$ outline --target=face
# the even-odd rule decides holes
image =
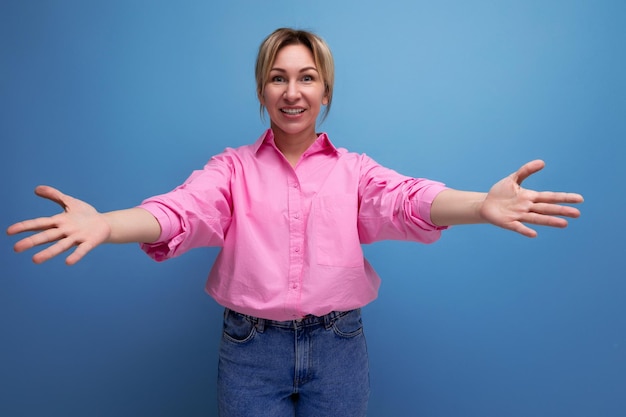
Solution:
[[[317,70],[312,53],[305,45],[287,45],[280,49],[272,66],[264,88],[263,96],[258,98],[266,108],[271,120],[271,126],[277,138],[286,139],[298,137],[315,137],[316,121],[322,105],[327,105],[324,82]]]

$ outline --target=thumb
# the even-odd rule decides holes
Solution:
[[[515,182],[519,185],[531,175],[532,175],[543,169],[545,166],[545,162],[541,160],[535,160],[528,162],[520,167],[512,176]]]
[[[49,186],[43,185],[39,185],[34,190],[36,195],[43,198],[53,201],[61,206],[65,209],[67,208],[68,200],[72,198],[64,194],[56,188]]]

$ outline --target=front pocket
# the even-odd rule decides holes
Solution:
[[[332,328],[336,335],[345,338],[351,338],[359,335],[363,333],[363,326],[361,317],[360,310],[354,310],[336,320],[333,324]]]
[[[227,310],[224,317],[223,334],[223,338],[234,343],[241,344],[245,343],[253,339],[256,334],[256,328],[254,323],[252,323],[250,319],[242,315],[231,310]]]
[[[357,214],[358,208],[357,195],[332,195],[315,198],[313,205],[314,227],[317,263],[321,265],[343,267],[358,267],[363,266],[363,255],[359,239],[357,225]]]

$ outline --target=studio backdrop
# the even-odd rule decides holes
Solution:
[[[227,1],[35,1],[3,0],[0,6],[0,176],[2,184],[1,227],[21,220],[58,213],[61,208],[32,194],[36,185],[49,184],[104,211],[137,206],[145,197],[170,191],[217,152],[253,142],[269,125],[259,114],[254,78],[254,61],[260,41],[277,27],[287,26],[311,30],[325,38],[336,57],[336,87],[330,116],[318,127],[338,146],[367,155],[403,174],[440,180],[453,188],[483,191],[530,159],[544,158],[547,167],[524,184],[536,189],[579,192],[585,196],[581,217],[562,230],[540,228],[536,240],[484,225],[452,227],[435,245],[383,241],[363,248],[383,280],[379,298],[363,310],[371,364],[370,417],[622,417],[626,415],[625,193],[626,85],[626,3],[617,0],[547,1]],[[76,265],[68,268],[61,257],[39,266],[29,260],[34,252],[15,254],[12,249],[17,237],[0,237],[0,415],[9,417],[212,416],[216,414],[215,384],[222,309],[202,289],[218,248],[201,248],[164,263],[153,262],[135,245],[101,246]]]

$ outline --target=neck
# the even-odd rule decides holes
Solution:
[[[295,135],[287,134],[277,129],[275,131],[273,127],[274,140],[277,147],[294,168],[304,152],[314,143],[317,138],[317,135],[314,130],[305,132]]]

